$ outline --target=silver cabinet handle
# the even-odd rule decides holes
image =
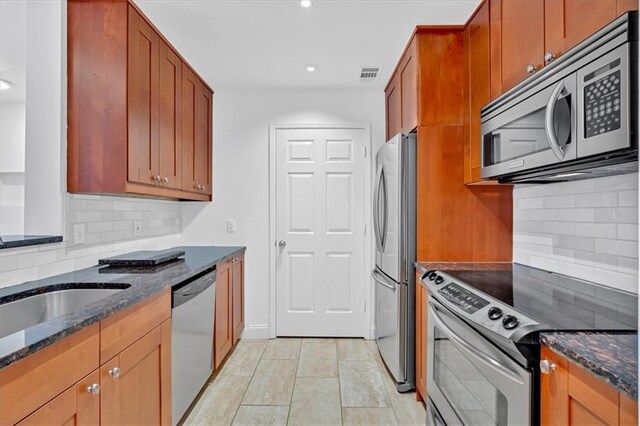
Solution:
[[[118,367],[114,367],[114,368],[109,370],[108,373],[111,377],[115,378],[119,378],[120,376],[120,370]]]
[[[556,137],[554,127],[554,118],[557,101],[558,101],[565,90],[564,82],[560,81],[553,91],[547,105],[545,117],[545,129],[549,144],[551,149],[557,158],[561,161],[563,160],[565,155],[564,148],[560,146]]]
[[[278,247],[282,249],[284,249],[285,248],[287,244],[285,240],[280,240],[278,243]]]
[[[95,383],[87,387],[87,392],[92,395],[98,395],[100,392],[100,385],[97,383]]]
[[[162,176],[157,175],[155,178],[156,181],[160,182],[162,178],[160,177]]]
[[[167,183],[169,182],[169,179],[166,175],[163,179],[164,182]]]
[[[528,64],[526,68],[527,73],[529,74],[533,74],[539,68],[533,64]]]
[[[549,51],[545,53],[544,58],[545,63],[549,63],[553,61],[556,57],[554,53]]]
[[[557,367],[555,364],[547,360],[541,360],[540,363],[540,369],[541,373],[546,374],[551,374],[551,372],[555,371]]]

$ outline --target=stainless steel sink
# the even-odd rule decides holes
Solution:
[[[114,294],[131,286],[118,284],[116,288],[80,288],[74,287],[32,295],[0,305],[0,338],[4,337],[32,326],[75,311],[82,307]]]

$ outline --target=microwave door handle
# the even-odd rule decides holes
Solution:
[[[383,251],[380,234],[379,208],[380,184],[381,178],[383,171],[382,166],[378,171],[378,175],[376,179],[376,183],[374,193],[373,217],[374,221],[373,225],[376,245],[379,252],[382,253]]]
[[[560,81],[553,91],[547,105],[545,119],[545,129],[548,141],[551,149],[560,162],[563,160],[565,155],[564,151],[564,147],[560,146],[555,135],[554,124],[554,118],[557,101],[562,98],[565,87],[564,82]]]
[[[382,191],[380,191],[384,194],[383,201],[383,214],[384,219],[382,222],[382,229],[380,235],[381,251],[385,250],[388,225],[388,204],[387,183],[386,176],[384,172],[384,166],[381,169],[381,177],[380,184],[381,182]]]
[[[431,302],[429,302],[429,307],[436,324],[441,330],[444,335],[456,346],[464,352],[479,360],[489,367],[502,375],[523,386],[524,383],[513,370],[503,365],[498,361],[468,343],[451,329],[445,323],[438,312],[438,308]]]

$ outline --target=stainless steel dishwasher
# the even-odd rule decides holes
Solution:
[[[213,345],[214,329],[216,269],[209,269],[172,289],[172,425],[177,424],[202,388],[213,371]]]

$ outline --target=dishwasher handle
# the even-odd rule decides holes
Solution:
[[[191,279],[181,283],[172,289],[172,309],[173,309],[191,300],[199,295],[216,282],[216,269],[211,270],[207,270],[191,278]]]

